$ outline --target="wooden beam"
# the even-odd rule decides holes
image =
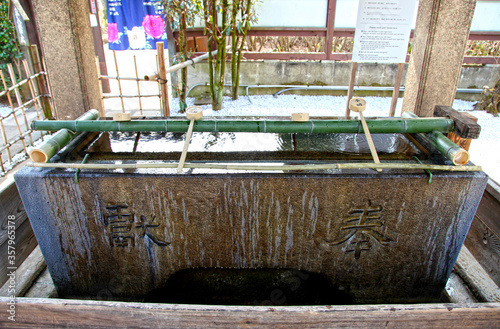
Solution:
[[[455,265],[456,272],[464,281],[471,290],[476,298],[481,302],[500,302],[500,289],[466,247],[463,245]]]
[[[473,221],[470,228],[464,244],[478,261],[494,282],[500,286],[500,222],[497,220],[500,213],[500,187],[494,181],[490,180],[484,193]]]
[[[33,327],[40,328],[51,328],[69,325],[73,328],[91,328],[122,327],[147,328],[155,327],[170,328],[214,327],[224,328],[263,327],[302,328],[306,327],[325,328],[341,327],[358,328],[370,328],[377,327],[400,328],[405,327],[440,328],[461,326],[471,328],[482,328],[496,326],[500,321],[500,303],[459,305],[455,304],[381,305],[335,306],[272,307],[252,306],[214,306],[192,305],[151,304],[97,301],[17,298],[15,306],[15,322],[8,320],[7,313],[0,318],[0,327],[19,328]],[[1,309],[8,310],[9,298],[1,297],[0,304]]]
[[[331,61],[334,32],[335,18],[336,5],[337,1],[335,0],[328,0],[327,22],[326,23],[327,30],[325,42],[325,47],[324,51],[326,54],[326,58]]]
[[[26,291],[30,288],[33,282],[46,267],[45,261],[41,252],[41,251],[38,245],[31,253],[22,263],[16,270],[15,289],[15,296],[23,296]],[[0,296],[9,296],[9,289],[10,285],[7,281],[0,289]]]
[[[435,105],[433,113],[434,117],[446,117],[451,118],[454,122],[454,133],[462,138],[473,139],[478,139],[481,129],[479,125],[470,118],[462,113],[455,110],[449,106]]]

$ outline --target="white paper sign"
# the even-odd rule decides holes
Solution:
[[[401,63],[405,63],[410,34],[416,6],[416,0],[360,0],[359,4],[353,51],[353,62]]]

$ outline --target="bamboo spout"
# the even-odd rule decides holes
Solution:
[[[460,147],[454,143],[439,131],[433,131],[425,134],[421,133],[418,135],[433,146],[439,151],[446,157],[452,161],[455,165],[460,166],[464,165],[468,163],[470,159],[470,154],[464,149]],[[405,112],[400,115],[404,118],[418,118],[418,116],[411,112]]]
[[[42,162],[48,162],[52,156],[53,156],[60,150],[64,147],[80,133],[78,132],[64,128],[53,135],[47,140],[38,147],[30,151],[29,156],[32,161],[37,163]],[[97,120],[99,117],[99,112],[94,109],[87,112],[75,120],[75,122],[79,120]]]

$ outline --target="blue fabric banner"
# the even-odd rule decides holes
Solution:
[[[161,41],[165,42],[165,49],[167,46],[167,39],[163,14],[163,9],[157,6],[158,0],[107,0],[108,36],[109,49],[113,50],[146,49],[156,49],[156,42]]]

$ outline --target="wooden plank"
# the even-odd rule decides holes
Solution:
[[[18,267],[28,256],[32,251],[38,244],[30,224],[28,220],[26,220],[16,229],[15,238],[15,267]],[[8,267],[12,266],[8,262],[8,243],[0,244],[0,284],[2,285],[8,280],[7,274],[9,271]]]
[[[45,261],[38,245],[16,270],[16,277],[15,296],[23,296],[26,291],[30,288],[33,282],[46,267]],[[0,289],[0,296],[9,296],[9,282],[6,282]]]
[[[28,218],[23,205],[15,184],[13,178],[9,178],[8,180],[4,182],[0,188],[0,245],[4,244],[7,239],[7,224],[9,220],[9,216],[14,216],[15,220],[16,228],[18,227]]]
[[[455,303],[462,304],[466,303],[468,304],[477,302],[477,300],[474,296],[470,290],[465,284],[461,278],[454,272],[452,272],[448,280],[444,291],[450,302]]]
[[[47,268],[45,268],[29,289],[22,297],[37,298],[57,298],[57,292],[49,272]]]
[[[205,36],[201,37],[196,37],[196,45],[198,52],[208,52],[208,44],[207,37]]]
[[[481,302],[500,302],[500,288],[496,285],[483,268],[465,246],[463,246],[456,262],[455,267],[457,273],[464,281],[471,290],[477,299]]]
[[[464,244],[481,265],[493,281],[500,287],[500,240],[498,236],[494,234],[482,220],[476,216],[473,221],[465,241]]]
[[[464,244],[481,265],[495,283],[500,287],[500,221],[498,220],[500,212],[500,193],[498,190],[498,185],[494,182],[490,180],[484,193]]]
[[[11,176],[0,185],[0,286],[4,284],[7,280],[8,266],[8,228],[9,220],[13,219],[15,230],[15,256],[16,266],[22,263],[25,259],[37,245],[35,237],[30,225],[29,221],[12,176]]]
[[[188,37],[187,40],[186,44],[187,44],[186,48],[188,53],[191,53],[196,52],[196,48],[195,41],[194,37]]]
[[[217,327],[222,328],[273,327],[286,328],[302,328],[306,327],[325,328],[345,327],[352,328],[372,328],[376,327],[395,328],[449,328],[453,327],[484,328],[497,326],[500,321],[500,303],[480,304],[449,304],[383,305],[295,307],[255,307],[154,304],[94,301],[47,299],[16,298],[15,322],[8,320],[7,315],[0,317],[0,327],[21,328],[51,328],[69,325],[73,328],[110,328],[123,327],[146,328],[156,327],[167,328]],[[0,308],[7,310],[9,298],[0,297]]]

